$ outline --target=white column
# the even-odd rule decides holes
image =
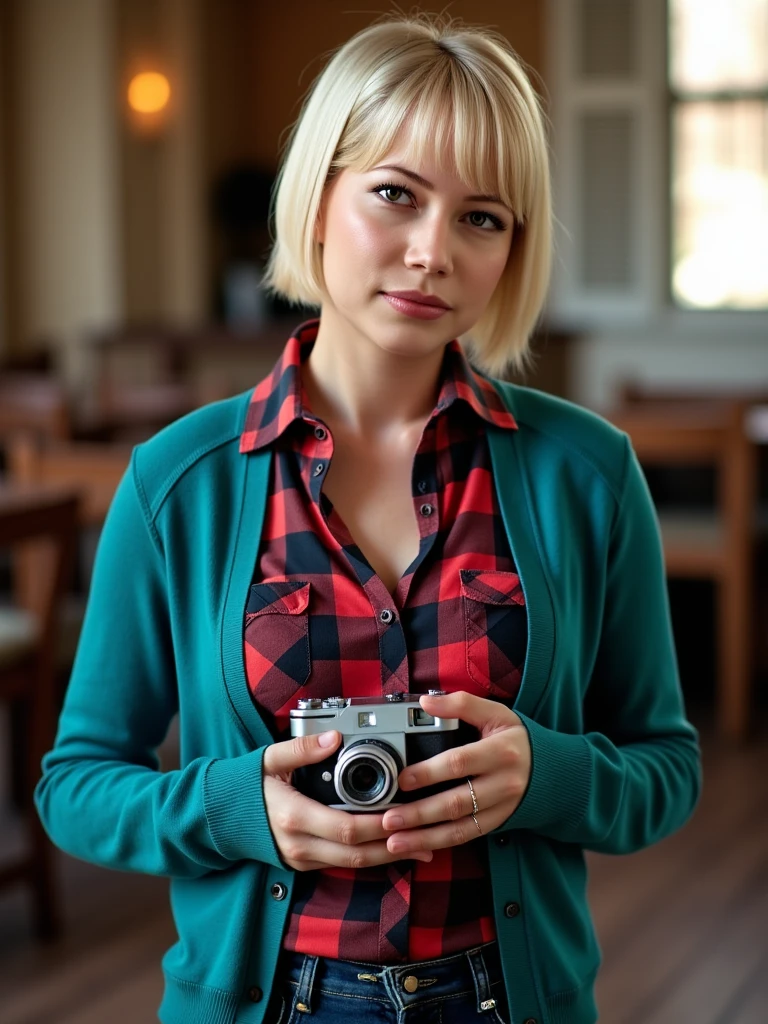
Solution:
[[[61,341],[61,368],[75,391],[87,386],[87,364],[81,342],[86,331],[118,320],[121,313],[116,119],[119,115],[114,76],[113,0],[24,0],[17,4],[16,130],[19,221],[20,334],[24,342],[44,333]]]

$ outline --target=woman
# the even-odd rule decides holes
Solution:
[[[159,1016],[168,1024],[317,1020],[468,1021],[586,1024],[597,1019],[592,988],[600,957],[585,899],[584,849],[626,853],[662,838],[687,820],[700,788],[697,736],[685,718],[678,683],[656,523],[645,484],[625,436],[584,409],[486,376],[522,361],[545,295],[550,262],[551,220],[546,141],[537,98],[509,45],[495,33],[400,17],[362,31],[338,51],[316,83],[293,134],[279,183],[269,282],[288,299],[318,303],[321,315],[298,328],[272,374],[251,392],[196,412],[137,448],[103,532],[84,629],[54,750],[46,757],[36,799],[51,838],[70,853],[111,867],[169,875],[179,940],[165,957],[166,992]],[[433,718],[460,720],[476,731],[472,740],[406,766],[399,779],[403,792],[438,783],[436,793],[362,815],[305,797],[291,785],[292,772],[332,756],[342,744],[338,729],[291,740],[288,715],[302,697],[370,697],[411,692]],[[155,752],[178,710],[182,768],[160,774]]]

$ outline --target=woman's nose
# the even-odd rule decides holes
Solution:
[[[421,269],[430,274],[450,274],[453,269],[450,229],[449,225],[439,218],[425,218],[415,225],[410,235],[405,260],[407,267]]]

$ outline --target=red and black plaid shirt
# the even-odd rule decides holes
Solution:
[[[522,591],[495,496],[485,431],[487,422],[513,431],[517,426],[491,383],[471,369],[457,341],[446,346],[438,402],[420,440],[413,467],[413,504],[421,535],[419,554],[399,581],[394,597],[375,573],[321,488],[333,451],[333,438],[327,425],[311,412],[301,382],[300,366],[310,353],[317,333],[317,320],[298,327],[272,372],[254,391],[240,445],[243,454],[272,445],[274,461],[261,543],[245,617],[244,637],[247,680],[254,700],[278,739],[289,735],[289,712],[300,697],[365,696],[443,688],[513,701],[520,683],[527,641],[527,617]],[[407,860],[364,870],[329,869],[297,874],[292,911],[284,943],[287,949],[328,957],[382,963],[438,958],[495,938],[485,839],[437,852],[430,863]]]

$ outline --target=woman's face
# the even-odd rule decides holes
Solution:
[[[504,270],[512,242],[514,222],[512,213],[498,198],[481,196],[452,172],[440,171],[434,160],[408,164],[396,147],[369,171],[342,170],[326,190],[316,233],[323,247],[323,266],[327,297],[322,306],[323,325],[349,336],[364,336],[384,350],[407,356],[429,355],[472,327],[484,311]],[[404,292],[416,293],[409,298],[397,296]]]

